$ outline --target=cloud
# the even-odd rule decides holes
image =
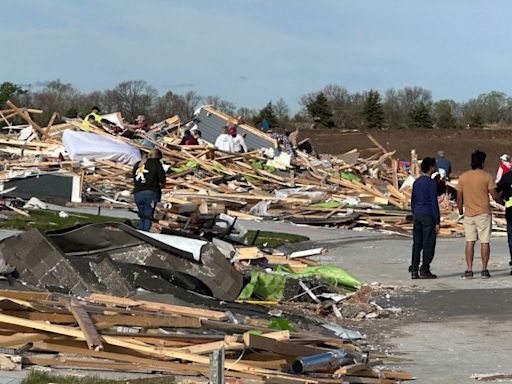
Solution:
[[[182,83],[167,83],[161,84],[160,88],[166,90],[170,89],[183,88],[192,88],[196,87],[196,84],[192,82],[184,82]]]

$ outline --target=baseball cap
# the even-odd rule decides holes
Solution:
[[[500,159],[504,161],[510,161],[510,156],[508,154],[504,154],[500,156]]]

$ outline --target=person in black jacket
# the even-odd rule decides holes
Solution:
[[[512,172],[506,172],[501,178],[497,184],[497,191],[501,192],[501,196],[504,201],[505,209],[506,207],[505,214],[507,225],[507,234],[509,250],[510,258],[509,264],[512,268]],[[512,269],[510,273],[512,276]]]
[[[134,182],[134,199],[138,209],[139,220],[138,229],[145,231],[149,231],[151,227],[156,203],[160,201],[161,197],[161,189],[165,182],[165,172],[160,161],[162,155],[159,150],[154,149],[147,155],[143,155],[142,159],[134,165],[132,174]]]

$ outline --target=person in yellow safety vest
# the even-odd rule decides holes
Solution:
[[[85,132],[91,131],[90,127],[90,123],[97,123],[97,124],[101,123],[102,119],[102,118],[98,113],[100,112],[100,108],[96,106],[94,106],[89,114],[84,117],[81,127],[82,130],[87,131]]]

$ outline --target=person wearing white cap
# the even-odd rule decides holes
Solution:
[[[450,160],[446,157],[445,153],[443,150],[439,150],[437,154],[436,163],[442,179],[450,179],[450,175],[452,170],[451,168],[451,164]]]
[[[495,182],[498,183],[501,179],[503,175],[511,171],[512,167],[512,165],[510,162],[510,157],[508,154],[504,154],[500,156],[500,160],[501,160],[497,173]]]

